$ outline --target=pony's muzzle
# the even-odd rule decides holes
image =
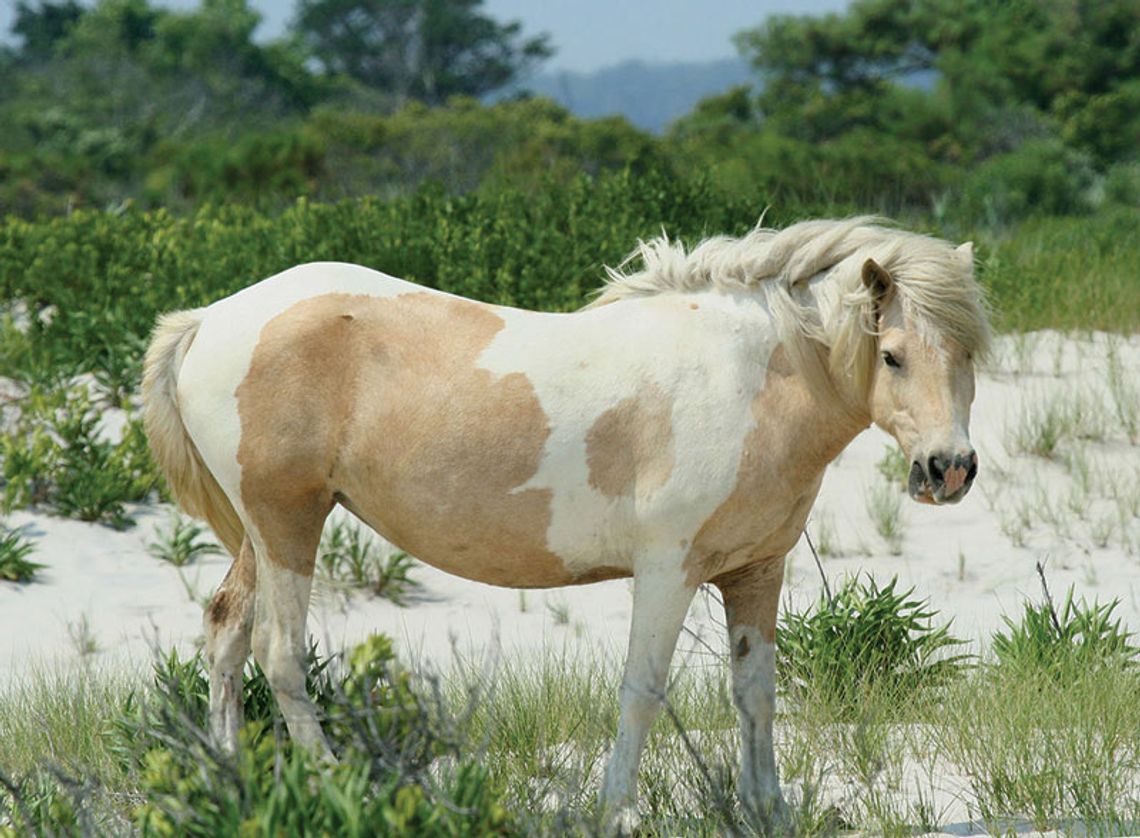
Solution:
[[[969,450],[963,453],[931,455],[923,461],[916,459],[912,464],[908,481],[908,491],[912,498],[921,502],[938,504],[958,502],[967,494],[978,472],[978,459],[976,451]]]

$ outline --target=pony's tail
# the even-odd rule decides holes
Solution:
[[[201,322],[201,310],[173,312],[159,318],[145,356],[142,387],[144,407],[144,423],[151,450],[177,502],[189,515],[206,520],[232,556],[237,557],[245,533],[244,528],[232,504],[202,459],[182,420],[177,397],[178,373],[186,353],[193,342]]]

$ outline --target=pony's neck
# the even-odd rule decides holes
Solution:
[[[751,463],[755,471],[751,475],[757,491],[769,491],[774,479],[795,495],[807,491],[816,484],[824,469],[867,424],[852,416],[849,410],[829,393],[822,392],[816,382],[809,381],[791,361],[785,346],[781,343],[771,355],[763,388],[753,397],[752,414],[757,424],[746,443],[745,463]]]

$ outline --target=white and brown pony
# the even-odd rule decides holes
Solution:
[[[620,699],[620,723],[601,794],[606,810],[635,813],[637,769],[648,730],[658,711],[679,630],[698,585],[711,582],[723,593],[742,738],[740,793],[745,804],[772,815],[782,806],[773,751],[774,633],[785,555],[798,540],[828,464],[872,420],[895,437],[911,462],[910,494],[920,501],[951,504],[966,494],[978,468],[967,430],[974,390],[973,357],[985,350],[990,336],[968,244],[961,247],[858,219],[802,222],[781,231],[758,228],[741,239],[709,238],[690,252],[662,238],[639,246],[639,271],[610,271],[610,281],[591,305],[575,313],[537,313],[467,300],[346,263],[297,266],[201,309],[163,316],[146,355],[144,390],[150,444],[182,508],[207,520],[236,560],[205,612],[212,731],[222,745],[233,750],[242,718],[240,677],[251,647],[269,680],[294,741],[321,753],[329,748],[304,685],[305,624],[316,551],[326,516],[339,503],[409,554],[451,573],[500,586],[545,588],[633,576],[632,625]]]

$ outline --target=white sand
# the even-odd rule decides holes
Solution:
[[[1071,584],[1087,599],[1121,600],[1116,613],[1132,631],[1140,631],[1140,599],[1136,572],[1140,559],[1140,445],[1128,439],[1108,385],[1109,353],[1116,354],[1133,411],[1140,410],[1140,338],[1124,339],[1098,334],[1070,337],[1041,333],[1000,340],[994,362],[980,375],[971,432],[982,463],[977,485],[958,507],[926,507],[902,498],[903,537],[900,555],[892,555],[870,521],[865,501],[872,487],[884,481],[875,467],[893,441],[875,428],[863,433],[830,468],[808,529],[818,542],[831,541],[834,553],[822,561],[833,587],[847,574],[870,573],[882,584],[895,575],[950,620],[958,635],[981,643],[1001,622],[1001,614],[1019,615],[1024,600],[1042,596],[1034,563],[1045,560],[1050,587],[1058,604]],[[228,562],[214,555],[180,571],[146,553],[155,527],[165,525],[170,511],[160,506],[131,509],[139,525],[125,532],[29,512],[8,515],[8,526],[23,526],[37,544],[32,560],[48,565],[31,585],[0,583],[0,684],[43,661],[75,661],[86,639],[98,649],[86,659],[144,666],[154,648],[177,644],[188,649],[201,640],[200,605],[224,574]],[[495,589],[418,566],[413,575],[423,585],[418,601],[406,609],[359,594],[349,600],[327,589],[316,592],[309,629],[328,648],[339,648],[376,630],[394,635],[405,658],[445,669],[457,649],[466,655],[530,653],[565,647],[580,652],[623,652],[630,613],[629,582],[618,581],[547,592]],[[1042,411],[1051,401],[1079,414],[1086,440],[1064,440],[1051,461],[1018,451],[1013,441],[1024,412]],[[698,664],[704,642],[722,648],[719,606],[708,596],[699,596],[689,616],[690,633],[682,638],[683,658]],[[803,541],[790,556],[785,595],[799,607],[819,596],[820,576]]]

